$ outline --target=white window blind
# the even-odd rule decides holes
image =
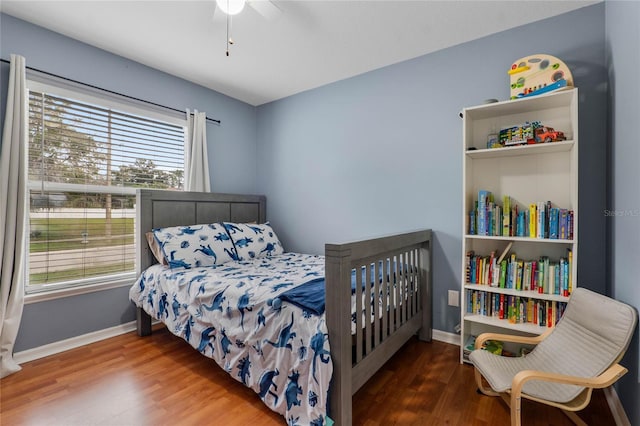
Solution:
[[[29,145],[28,162],[30,206],[29,217],[29,275],[27,292],[102,282],[133,274],[135,267],[135,188],[147,188],[182,189],[184,169],[184,126],[115,109],[111,106],[101,106],[98,100],[95,104],[48,92],[31,90],[29,97]]]

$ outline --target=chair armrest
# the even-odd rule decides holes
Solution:
[[[538,344],[548,336],[553,330],[552,328],[539,335],[530,337],[515,335],[495,333],[483,333],[479,335],[476,339],[475,344],[475,349],[480,349],[487,340],[499,340],[505,342],[528,344],[534,345]]]
[[[614,364],[598,376],[592,377],[584,377],[565,375],[554,373],[532,370],[527,370],[521,371],[513,377],[511,390],[512,394],[521,395],[522,386],[528,381],[533,380],[539,380],[574,385],[591,388],[605,388],[613,384],[622,376],[627,373],[628,370],[620,364]]]
[[[580,418],[574,415],[573,411],[579,410],[588,404],[591,392],[590,390],[594,388],[608,388],[627,372],[627,369],[616,363],[611,366],[599,376],[593,377],[579,377],[539,371],[529,370],[521,371],[514,376],[510,392],[511,394],[508,402],[510,406],[512,421],[512,425],[520,425],[521,402],[523,395],[522,388],[525,383],[530,380],[539,380],[579,386],[584,387],[588,396],[583,400],[578,402],[576,406],[570,408],[567,404],[557,403],[553,401],[542,399],[525,394],[525,398],[530,398],[536,401],[561,408],[576,424],[582,424],[586,425]],[[580,394],[585,396],[585,391]],[[512,419],[516,419],[515,424]]]

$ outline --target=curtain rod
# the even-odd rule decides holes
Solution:
[[[142,99],[120,93],[93,85],[65,77],[61,76],[55,74],[31,67],[27,66],[26,69],[40,73],[67,81],[99,90],[112,94],[124,97],[129,99],[159,107],[177,112],[184,113],[186,112],[175,108],[163,105]],[[206,120],[217,123],[217,124],[221,124],[221,120],[212,118],[206,117]],[[9,60],[0,57],[0,62],[10,64]]]

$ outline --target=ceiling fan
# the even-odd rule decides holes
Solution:
[[[227,43],[226,56],[229,56],[229,46],[234,43],[231,37],[231,28],[232,16],[236,15],[242,12],[247,4],[263,17],[270,20],[277,18],[283,11],[270,0],[216,0],[216,8],[214,11],[214,22],[222,19],[226,19],[227,33]]]
[[[216,10],[214,13],[214,19],[219,8],[223,15],[236,15],[243,11],[246,4],[247,4],[262,16],[268,19],[273,19],[279,16],[282,12],[280,8],[271,0],[216,0]]]

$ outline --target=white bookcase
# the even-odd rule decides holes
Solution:
[[[467,282],[467,253],[472,252],[478,256],[489,256],[494,250],[497,258],[512,243],[508,258],[513,252],[519,260],[538,260],[545,255],[554,263],[572,252],[570,272],[573,289],[577,284],[578,204],[578,103],[577,88],[547,94],[465,108],[461,111],[463,122],[463,222],[461,292],[461,362],[467,361],[464,347],[471,337],[486,332],[518,333],[526,335],[542,334],[548,327],[528,322],[520,315],[515,322],[500,318],[489,310],[478,314],[478,304],[470,307],[475,290],[476,298],[484,297],[492,307],[498,305],[500,299],[536,303],[551,306],[567,302],[570,296],[513,289]],[[528,209],[531,203],[551,201],[552,206],[573,211],[573,238],[558,239],[504,236],[469,235],[469,212],[473,210],[480,190],[490,191],[497,205],[503,206],[503,196],[508,195],[519,209]],[[563,132],[567,139],[562,141],[486,149],[488,135],[509,127],[522,125],[527,122],[537,122]]]

